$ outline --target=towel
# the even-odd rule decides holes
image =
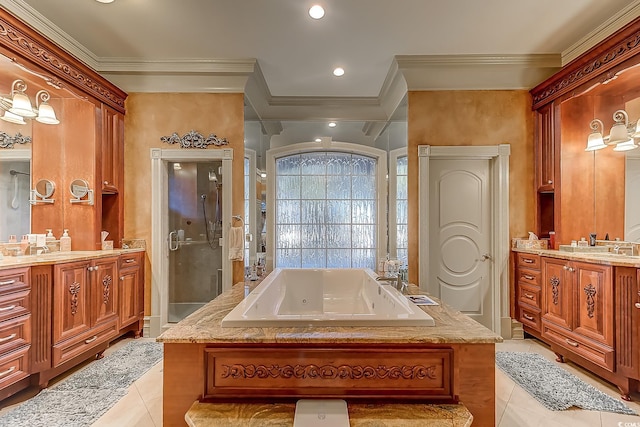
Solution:
[[[244,257],[244,227],[231,227],[229,234],[229,260],[236,261],[243,261]]]

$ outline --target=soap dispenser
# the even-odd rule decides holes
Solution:
[[[49,244],[49,243],[54,241],[56,240],[55,237],[52,232],[52,229],[46,229],[47,232],[46,237],[46,241],[48,246]]]
[[[71,238],[68,233],[68,229],[64,229],[63,235],[61,236],[60,241],[60,251],[63,252],[67,252],[71,251]]]

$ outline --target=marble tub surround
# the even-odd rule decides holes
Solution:
[[[468,317],[446,305],[420,307],[435,319],[435,327],[343,327],[221,328],[221,321],[244,297],[244,285],[239,283],[159,336],[156,340],[165,344],[163,415],[165,425],[185,425],[185,415],[195,401],[220,403],[231,401],[244,401],[248,403],[272,403],[291,402],[301,398],[341,398],[350,403],[383,402],[397,404],[464,403],[474,418],[474,426],[495,426],[495,343],[502,342],[502,338]],[[419,294],[419,288],[410,284],[409,294]],[[336,369],[345,375],[334,376]]]
[[[358,343],[366,344],[377,343],[490,343],[503,342],[501,337],[468,317],[445,304],[434,306],[421,306],[435,321],[436,327],[382,327],[351,327],[317,327],[253,328],[222,328],[221,320],[244,298],[244,284],[237,284],[227,291],[159,336],[156,341],[167,343],[235,343],[239,342],[256,343]],[[417,286],[409,284],[409,294],[420,294]],[[257,284],[249,284],[251,291]]]
[[[366,404],[348,403],[350,427],[404,427],[416,425],[428,425],[434,427],[466,427],[472,425],[473,417],[464,405],[460,404],[445,405],[429,404]],[[195,402],[184,417],[190,427],[227,427],[231,425],[239,427],[291,427],[294,422],[295,403],[248,403],[244,404],[206,403]]]
[[[141,252],[145,249],[139,249],[119,249],[107,250],[85,251],[58,252],[44,253],[40,255],[5,256],[0,261],[0,270],[9,268],[41,265],[56,264],[66,262],[88,260],[103,257],[111,257],[129,253]]]

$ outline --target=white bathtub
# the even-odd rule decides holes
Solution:
[[[311,326],[434,326],[434,319],[414,304],[387,282],[376,282],[376,274],[370,269],[275,269],[240,303],[222,319],[222,327],[288,327]]]

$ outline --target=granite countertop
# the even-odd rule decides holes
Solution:
[[[56,264],[66,262],[87,260],[96,258],[120,256],[122,254],[132,253],[144,251],[144,248],[132,248],[128,249],[99,250],[91,251],[82,251],[56,252],[46,253],[39,255],[5,256],[0,260],[0,270],[17,267],[24,267],[38,265]]]
[[[159,336],[156,341],[166,343],[309,343],[375,343],[379,344],[392,343],[414,344],[421,343],[491,343],[502,342],[502,338],[487,328],[458,311],[445,304],[420,307],[435,319],[435,327],[414,327],[410,326],[398,327],[305,327],[257,328],[221,327],[221,320],[244,298],[244,287],[241,283],[234,286]],[[419,293],[418,287],[410,283],[410,293],[415,294]]]
[[[627,267],[640,268],[640,256],[621,255],[608,252],[595,252],[591,253],[585,252],[572,252],[546,249],[512,248],[514,252],[534,254],[546,257],[553,258],[586,262],[597,264],[616,266]]]

